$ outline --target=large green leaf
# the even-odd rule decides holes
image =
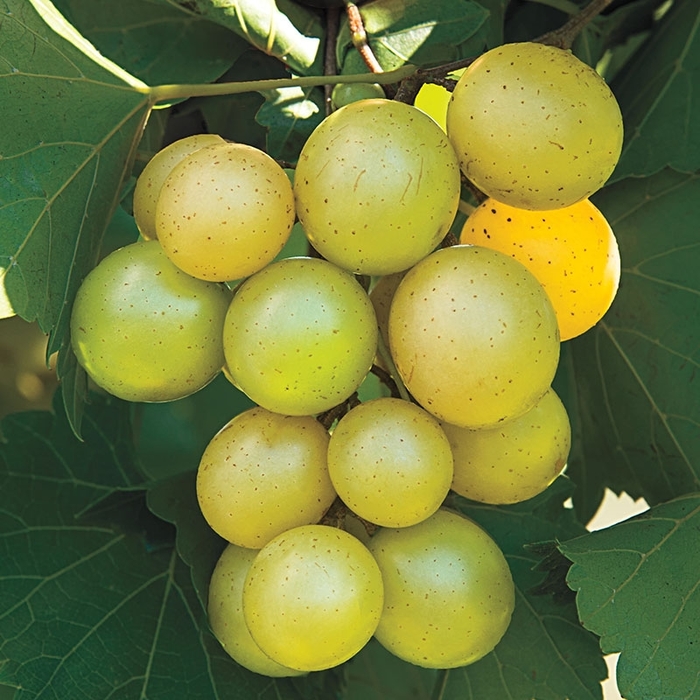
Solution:
[[[615,181],[631,175],[642,176],[653,174],[668,166],[688,173],[700,169],[700,4],[695,0],[676,0],[650,38],[611,84],[623,111],[626,134],[621,159],[610,181]]]
[[[54,0],[57,7],[78,31],[96,46],[100,52],[132,74],[150,85],[173,83],[205,83],[218,79],[248,45],[245,41],[219,25],[202,18],[193,17],[175,8],[137,0]]]
[[[666,170],[648,179],[629,179],[605,189],[594,199],[610,222],[618,238],[622,262],[622,276],[618,295],[606,317],[591,331],[563,346],[561,393],[572,416],[576,439],[568,473],[580,487],[573,496],[583,522],[594,513],[606,485],[656,504],[700,488],[700,392],[696,386],[700,357],[700,242],[697,235],[700,216],[700,177]]]
[[[617,680],[622,695],[628,700],[676,700],[696,698],[700,689],[700,629],[700,551],[697,546],[700,529],[700,493],[693,493],[657,506],[641,515],[612,527],[560,544],[560,550],[574,563],[569,572],[568,583],[577,593],[577,603],[582,623],[601,637],[601,647],[605,653],[622,651],[617,666]]]
[[[244,38],[253,46],[279,59],[289,66],[295,73],[303,75],[323,75],[323,51],[325,32],[319,14],[290,0],[160,0],[162,2],[178,8],[192,16],[203,17],[230,29]]]
[[[16,700],[57,700],[67,698],[185,698],[206,700],[216,697],[264,700],[325,700],[340,680],[335,676],[294,681],[265,678],[242,669],[229,658],[209,632],[202,607],[193,586],[189,567],[180,559],[168,536],[169,528],[145,509],[140,472],[134,463],[128,418],[129,406],[122,402],[95,398],[84,418],[84,443],[75,439],[58,399],[55,413],[35,412],[9,416],[1,424],[6,441],[0,444],[0,631],[0,681],[19,687]]]
[[[439,3],[427,3],[420,0],[371,0],[360,7],[370,45],[379,63],[385,71],[397,68],[407,63],[422,65],[433,65],[451,61],[478,53],[485,46],[488,12],[481,5],[471,0],[444,0]],[[367,70],[358,53],[354,50],[348,23],[344,21],[338,34],[336,54],[341,74],[360,73]]]

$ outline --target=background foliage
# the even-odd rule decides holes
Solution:
[[[47,354],[57,359],[61,383],[51,410],[12,412],[27,405],[0,404],[2,414],[0,453],[0,676],[18,700],[78,698],[369,698],[554,700],[600,698],[604,652],[621,651],[617,680],[627,700],[700,698],[700,546],[700,392],[696,386],[700,355],[700,97],[700,6],[696,0],[618,0],[581,33],[573,50],[607,77],[623,109],[626,135],[622,158],[609,184],[593,198],[617,232],[623,264],[620,294],[602,323],[582,337],[564,344],[556,386],[572,417],[575,441],[568,470],[544,495],[514,507],[488,507],[457,499],[451,503],[481,523],[503,547],[516,580],[517,600],[512,626],[494,652],[469,668],[429,672],[400,662],[373,642],[342,668],[296,680],[270,680],[245,671],[227,657],[207,628],[204,611],[208,578],[223,544],[206,526],[197,507],[192,479],[203,448],[219,427],[251,403],[221,377],[192,397],[166,405],[129,404],[92,392],[69,349],[68,320],[77,286],[103,254],[138,237],[129,206],[134,179],[154,152],[175,138],[205,130],[262,148],[291,163],[325,110],[323,88],[289,88],[217,97],[193,97],[154,107],[154,86],[323,74],[326,14],[286,0],[27,0],[0,0],[0,97],[5,123],[0,132],[0,310],[35,322],[49,337]],[[372,48],[385,70],[409,63],[429,66],[473,55],[504,41],[528,40],[559,26],[579,7],[573,0],[371,0],[361,5]],[[594,534],[585,530],[607,488],[647,499],[649,512]],[[12,318],[0,321],[0,367],[16,376],[30,341]],[[340,74],[366,72],[342,19],[333,49]],[[297,231],[285,254],[300,252],[303,243]]]

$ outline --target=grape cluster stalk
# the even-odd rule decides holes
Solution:
[[[374,96],[376,87],[338,93],[344,102],[307,138],[292,177],[263,151],[210,134],[193,135],[166,146],[146,165],[134,191],[134,214],[142,239],[107,256],[84,280],[72,308],[71,331],[75,356],[97,386],[129,401],[171,401],[198,391],[220,372],[257,405],[224,424],[205,449],[197,472],[197,499],[208,525],[228,542],[210,581],[208,608],[210,626],[229,656],[251,671],[276,678],[329,669],[354,657],[372,637],[400,659],[425,668],[454,668],[473,663],[494,649],[508,629],[516,598],[508,562],[491,535],[464,514],[445,505],[450,494],[486,504],[518,503],[541,493],[565,470],[572,434],[566,409],[551,387],[562,342],[586,332],[604,316],[618,289],[620,260],[614,233],[589,198],[609,177],[621,153],[622,123],[616,100],[602,78],[566,50],[528,42],[501,46],[484,53],[457,76],[453,94],[431,84],[412,105]],[[296,221],[301,225],[315,255],[279,258]],[[356,394],[372,371],[386,380],[386,392],[361,402]],[[484,195],[479,206],[465,205],[462,178]],[[458,209],[472,208],[456,242],[452,233]]]

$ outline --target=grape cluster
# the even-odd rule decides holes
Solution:
[[[205,520],[229,543],[214,570],[209,589],[209,623],[226,651],[244,667],[273,677],[327,669],[352,658],[373,636],[400,659],[428,668],[450,668],[472,663],[493,649],[507,629],[514,606],[514,587],[507,561],[493,539],[476,522],[445,506],[448,492],[489,504],[516,503],[540,494],[564,470],[570,446],[569,417],[551,385],[559,359],[560,342],[584,332],[602,318],[617,290],[620,258],[610,226],[587,198],[607,180],[621,152],[622,125],[617,104],[602,79],[568,52],[534,43],[503,45],[484,54],[463,72],[447,106],[446,131],[416,106],[374,97],[349,103],[326,118],[303,146],[293,180],[264,152],[211,135],[189,137],[168,146],[151,160],[135,185],[134,212],[143,240],[111,253],[87,276],[76,297],[71,322],[73,348],[80,363],[99,386],[129,401],[166,401],[196,392],[220,371],[258,405],[234,417],[207,444],[197,472],[197,496]],[[444,243],[460,203],[462,174],[486,196],[465,222],[458,245]],[[316,255],[275,260],[298,219]],[[374,365],[392,394],[361,402],[356,393]]]

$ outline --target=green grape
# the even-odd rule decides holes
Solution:
[[[277,535],[295,526],[318,522],[336,497],[327,469],[328,432],[311,416],[284,416],[256,406],[236,416],[215,435],[204,450],[197,474],[197,496],[202,513],[211,527],[226,540],[243,547],[260,548]]]
[[[160,190],[165,180],[175,166],[188,155],[206,146],[226,143],[223,138],[214,134],[198,134],[177,140],[156,153],[146,165],[137,180],[133,194],[133,213],[135,222],[143,238],[147,240],[157,238],[156,225],[156,205]]]
[[[389,316],[389,334],[391,353],[397,369],[407,388],[419,404],[442,421],[468,428],[491,427],[526,413],[550,387],[558,363],[560,346],[556,316],[545,290],[532,274],[519,262],[500,252],[477,246],[452,246],[435,252],[408,271],[395,293]]]
[[[334,108],[337,109],[351,103],[361,100],[375,98],[385,98],[386,96],[383,88],[378,83],[341,83],[334,86],[331,95],[331,101]]]
[[[116,250],[101,261],[85,278],[76,295],[71,316],[71,343],[78,361],[96,384],[117,397],[130,401],[155,402],[179,399],[200,389],[220,372],[224,363],[222,336],[224,320],[232,296],[224,286],[190,277],[170,262],[157,241],[140,241]]]
[[[531,498],[545,490],[563,470],[568,458],[571,441],[571,428],[566,410],[556,393],[551,389],[524,415],[491,429],[471,430],[443,423],[442,427],[450,443],[454,456],[454,477],[451,488],[457,493],[472,500],[493,504],[517,503]]]
[[[373,287],[370,292],[370,299],[373,305],[377,319],[379,331],[387,347],[389,346],[388,330],[389,316],[390,309],[394,294],[406,272],[401,272],[388,275],[382,276]]]
[[[224,143],[198,150],[186,157],[172,169],[162,186],[156,207],[156,226],[158,238],[171,261],[192,276],[213,281],[232,281],[251,275],[272,261],[288,239],[295,219],[294,202],[291,184],[283,169],[265,153],[253,147],[238,143]]]
[[[598,190],[610,176],[620,156],[623,136],[622,118],[616,99],[604,80],[591,68],[567,50],[532,42],[503,45],[486,52],[467,68],[454,90],[447,112],[447,133],[458,154],[463,172],[479,189],[500,202],[524,209],[548,210],[571,205]]]
[[[320,413],[342,402],[356,390],[369,372],[377,348],[377,325],[375,315],[367,294],[352,276],[325,260],[310,258],[287,258],[265,268],[242,283],[233,298],[224,326],[224,343],[226,362],[232,381],[255,402],[271,411],[291,415],[310,415]]]
[[[402,527],[416,524],[433,514],[441,505],[449,490],[453,475],[453,458],[449,442],[439,424],[431,415],[415,404],[396,398],[379,398],[359,405],[352,409],[340,420],[331,437],[328,450],[328,467],[331,479],[339,496],[349,508],[362,518],[378,525],[390,527]]]
[[[473,663],[494,649],[508,627],[514,607],[514,585],[508,565],[499,547],[483,529],[470,519],[445,509],[440,509],[428,519],[414,526],[398,529],[381,529],[370,541],[369,547],[381,571],[385,587],[384,607],[375,637],[385,648],[398,657],[413,664],[428,668],[453,668]]]
[[[460,179],[457,158],[446,136],[433,120],[415,107],[386,99],[370,99],[351,103],[330,115],[316,128],[303,147],[297,167],[294,187],[297,213],[310,242],[323,257],[350,271],[370,275],[383,275],[407,269],[433,250],[445,235],[454,218],[459,201]]]
[[[243,595],[243,610],[246,623],[255,641],[268,656],[283,665],[305,671],[318,671],[336,666],[352,657],[365,645],[377,628],[383,604],[383,582],[377,564],[367,548],[357,539],[345,531],[324,525],[308,525],[292,529],[278,536],[260,550],[245,580]]]
[[[424,83],[417,94],[414,102],[415,106],[423,111],[434,119],[445,132],[446,130],[446,120],[447,110],[451,97],[451,93],[444,87],[440,85],[432,83]],[[457,79],[463,74],[465,69],[460,69],[448,75],[447,78]]]
[[[620,276],[620,255],[615,235],[602,213],[587,198],[567,207],[549,211],[536,211],[520,209],[488,199],[473,211],[465,223],[461,233],[460,243],[477,244],[501,251],[520,261],[531,271],[547,291],[557,316],[562,341],[581,335],[599,322],[610,306],[617,292]]]
[[[257,555],[258,550],[244,548],[229,544],[224,550],[217,563],[209,583],[208,600],[208,618],[212,631],[226,652],[238,663],[253,672],[272,677],[300,676],[304,673],[278,664],[263,653],[250,634],[244,619],[242,604],[244,581],[252,563]]]

